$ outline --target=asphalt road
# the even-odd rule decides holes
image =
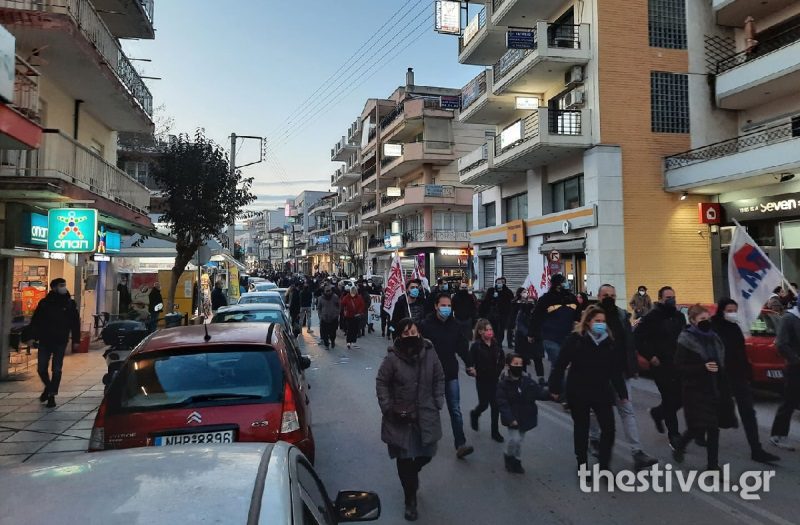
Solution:
[[[465,431],[476,452],[464,460],[456,459],[446,407],[442,412],[444,434],[436,458],[422,471],[419,498],[420,523],[439,524],[549,523],[658,524],[709,524],[730,523],[791,525],[799,522],[797,501],[800,487],[800,452],[777,452],[783,458],[774,468],[753,462],[742,429],[722,431],[720,463],[729,463],[735,485],[742,470],[775,470],[769,493],[762,494],[759,501],[744,501],[737,493],[707,494],[696,488],[687,494],[675,490],[671,493],[582,493],[579,487],[572,448],[572,420],[557,403],[540,402],[540,426],[527,434],[523,449],[523,465],[528,472],[522,476],[509,474],[503,468],[503,446],[489,439],[488,411],[483,417],[480,433],[472,431],[466,422]],[[328,350],[316,343],[317,338],[303,333],[302,346],[314,361],[308,375],[311,386],[313,425],[317,448],[317,469],[332,495],[339,490],[362,489],[378,491],[384,508],[380,523],[403,523],[403,495],[394,465],[380,439],[380,414],[375,395],[375,375],[386,352],[386,340],[374,334],[358,340],[361,348],[346,350],[341,332],[336,349]],[[645,450],[660,459],[662,466],[673,461],[664,435],[657,433],[645,410],[659,401],[652,381],[639,378],[634,388],[633,397]],[[775,396],[759,396],[758,407],[762,441],[766,443],[771,418],[778,401]],[[612,470],[632,469],[631,456],[618,423]],[[473,380],[461,371],[461,409],[465,415],[478,403]],[[673,470],[703,469],[706,450],[691,444],[684,463]],[[800,426],[800,420],[796,417],[792,433],[796,440]],[[776,452],[773,446],[764,444],[768,451]]]

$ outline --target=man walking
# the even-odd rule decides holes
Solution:
[[[503,277],[498,277],[495,282],[495,287],[486,291],[486,294],[480,306],[480,315],[489,320],[495,330],[495,337],[502,348],[506,334],[506,330],[513,329],[514,323],[510,321],[512,305],[514,298],[514,294],[506,285],[506,279]],[[508,344],[509,348],[513,348],[513,341],[509,338]]]
[[[401,296],[397,301],[393,312],[389,329],[394,332],[398,323],[405,318],[411,318],[418,326],[425,318],[425,300],[422,288],[422,282],[418,279],[410,279],[407,284],[406,293]]]
[[[460,393],[458,377],[459,367],[456,355],[460,357],[464,363],[468,374],[474,377],[475,371],[468,350],[468,341],[465,337],[461,325],[453,318],[450,296],[441,293],[434,304],[435,311],[427,316],[425,320],[419,325],[420,333],[432,343],[442,365],[445,376],[445,397],[450,417],[457,457],[461,459],[472,453],[475,449],[467,444],[463,428],[463,418],[460,407]]]
[[[530,335],[542,342],[543,349],[547,356],[552,368],[558,360],[558,356],[563,342],[572,331],[579,318],[577,298],[568,290],[564,289],[565,277],[561,274],[552,275],[550,289],[540,299],[537,303],[531,320]]]
[[[58,394],[67,342],[71,334],[72,341],[72,350],[76,351],[79,347],[80,335],[80,322],[76,302],[71,298],[64,279],[56,278],[50,282],[50,291],[46,297],[40,301],[31,319],[32,335],[39,343],[37,372],[45,387],[40,397],[40,402],[47,402],[47,407],[55,407],[55,398]],[[48,375],[48,367],[52,357],[52,375]]]
[[[224,292],[223,291],[223,284],[222,280],[217,280],[214,289],[211,294],[211,301],[212,311],[215,312],[222,307],[228,306],[228,302]]]
[[[340,311],[340,299],[333,291],[332,287],[328,284],[325,288],[322,294],[318,299],[317,305],[320,321],[320,332],[321,342],[326,348],[330,347],[335,348],[336,333],[338,328]]]
[[[307,330],[308,334],[313,334],[312,323],[312,307],[314,295],[311,286],[308,281],[306,281],[300,293],[300,327],[307,326]]]
[[[793,412],[800,407],[800,308],[795,305],[785,312],[778,326],[776,341],[776,346],[779,352],[787,361],[784,371],[785,380],[783,401],[776,413],[772,426],[770,442],[777,447],[792,452],[796,448],[787,441]]]
[[[154,332],[157,328],[157,324],[160,311],[163,310],[163,298],[161,292],[161,286],[159,281],[156,281],[152,287],[148,297],[149,303],[148,310],[150,317],[148,325],[150,332]]]

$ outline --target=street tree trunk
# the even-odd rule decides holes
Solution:
[[[184,272],[187,265],[192,259],[199,248],[199,243],[195,241],[183,239],[179,238],[176,247],[176,252],[175,262],[171,272],[171,277],[166,307],[165,310],[166,313],[172,313],[175,302],[175,298],[178,281]],[[198,305],[201,300],[198,294]]]

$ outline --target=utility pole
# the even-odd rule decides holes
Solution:
[[[267,138],[259,136],[243,136],[232,133],[230,137],[230,159],[229,167],[231,176],[235,175],[237,169],[260,163],[266,161],[267,149]],[[241,165],[236,165],[237,147],[237,139],[250,140],[259,140],[261,147],[261,154],[259,160]],[[234,252],[235,246],[235,217],[233,217],[228,227],[229,249],[234,256]]]

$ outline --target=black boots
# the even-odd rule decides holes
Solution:
[[[47,399],[46,407],[48,408],[52,408],[56,406],[55,397],[54,395],[49,395]]]
[[[38,400],[42,403],[46,402],[48,398],[48,391],[46,387],[40,396]]]
[[[405,520],[410,521],[415,521],[418,519],[417,502],[416,494],[410,496],[406,494],[405,503],[405,509],[404,516]]]
[[[471,411],[470,412],[470,421],[471,427],[474,431],[478,431],[479,429],[479,414],[478,414],[473,410]]]
[[[505,466],[506,470],[510,473],[520,474],[524,474],[525,471],[521,464],[520,460],[508,455],[504,454]]]

